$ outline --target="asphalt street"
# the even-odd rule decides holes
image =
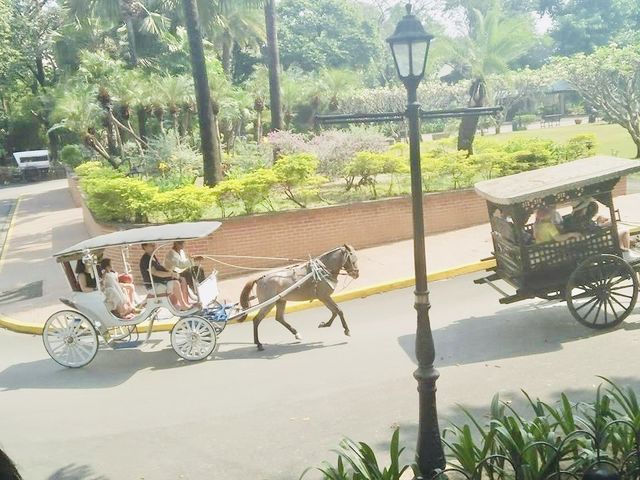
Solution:
[[[39,337],[0,331],[0,445],[17,461],[26,479],[148,479],[263,479],[276,480],[297,479],[306,467],[336,458],[332,451],[344,436],[370,443],[384,457],[393,428],[399,425],[408,458],[413,454],[416,433],[417,403],[414,351],[415,315],[411,290],[401,290],[343,304],[353,337],[344,337],[337,321],[331,329],[316,329],[318,323],[330,316],[327,310],[314,309],[287,316],[304,338],[299,343],[281,326],[269,318],[261,324],[261,338],[267,348],[261,353],[254,349],[250,324],[230,325],[222,334],[219,349],[211,359],[200,363],[185,363],[170,349],[167,332],[154,334],[150,343],[138,350],[101,350],[91,364],[80,370],[63,369],[48,358]],[[472,284],[473,275],[431,284],[432,317],[439,372],[438,401],[442,427],[462,417],[456,405],[461,404],[482,415],[496,392],[519,408],[525,406],[520,389],[552,402],[565,390],[575,400],[591,398],[600,374],[639,388],[640,308],[617,330],[605,333],[590,331],[575,322],[564,304],[532,301],[506,306],[499,305],[494,290]]]

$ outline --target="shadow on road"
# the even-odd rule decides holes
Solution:
[[[543,400],[554,406],[558,405],[561,394],[565,393],[572,403],[583,402],[594,402],[596,395],[597,385],[602,385],[603,390],[610,386],[601,379],[593,376],[594,386],[587,388],[568,388],[552,392],[544,396]],[[495,385],[496,392],[500,390],[500,399],[508,402],[509,406],[525,419],[530,420],[536,416],[528,400],[518,386],[519,385]],[[399,424],[401,446],[406,448],[402,455],[402,462],[411,463],[415,457],[415,449],[418,433],[417,417],[415,422]],[[460,427],[469,424],[475,437],[477,432],[471,421],[465,414],[459,406],[439,412],[439,426],[441,432],[450,428],[454,424]],[[467,410],[482,426],[489,423],[489,414],[492,397],[480,399],[485,402],[482,406],[471,407],[465,406]],[[636,392],[640,390],[640,379],[636,377],[610,377],[609,379],[621,387],[629,387]],[[387,439],[371,444],[375,451],[388,452],[393,430],[389,430]],[[526,391],[533,401],[540,397],[539,392],[533,391]],[[354,438],[354,440],[367,442],[368,439]],[[450,438],[451,433],[444,432],[445,438]],[[439,390],[438,395],[443,395]],[[331,458],[329,453],[326,458]]]
[[[33,282],[11,290],[0,292],[0,305],[14,303],[32,299],[42,297],[43,293],[43,283],[40,279],[40,281]]]
[[[49,480],[108,480],[108,477],[102,476],[103,475],[98,476],[93,472],[92,468],[86,465],[69,464],[57,470],[46,479]]]
[[[251,359],[259,358],[264,359],[278,359],[284,355],[298,353],[323,348],[336,347],[348,344],[344,342],[329,344],[321,342],[314,342],[300,343],[299,342],[286,344],[264,344],[264,351],[257,351],[255,344],[251,343],[226,343],[223,345],[247,345],[246,347],[238,348],[221,353],[217,351],[214,355],[215,360],[228,360]]]
[[[185,368],[199,364],[181,360],[171,347],[153,351],[143,351],[136,349],[126,349],[114,350],[102,348],[92,362],[83,368],[73,369],[62,367],[49,358],[13,365],[0,372],[0,391],[27,389],[67,389],[110,388],[124,383],[138,371],[147,370],[164,370],[178,368]],[[340,346],[346,343],[328,344],[317,342],[265,345],[265,351],[258,352],[253,342],[244,347],[215,352],[207,362],[218,362],[224,360],[263,359],[267,360],[276,359],[289,354],[296,354],[317,349]],[[219,344],[223,347],[239,344]]]
[[[561,350],[565,343],[609,333],[610,331],[593,330],[580,325],[569,312],[565,302],[542,302],[511,307],[488,316],[463,318],[432,332],[436,349],[435,367],[443,367],[527,356]],[[415,364],[415,334],[398,337],[398,343]],[[640,323],[625,323],[618,329],[635,330],[640,328]]]

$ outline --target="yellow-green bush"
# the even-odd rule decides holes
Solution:
[[[272,208],[270,197],[272,190],[278,181],[278,178],[272,169],[265,168],[261,168],[251,172],[222,182],[214,187],[214,197],[224,210],[224,207],[219,203],[222,201],[228,204],[231,201],[236,200],[242,203],[246,214],[254,213],[257,206],[262,203]]]
[[[163,214],[169,222],[197,221],[201,219],[205,211],[214,204],[215,197],[214,190],[208,187],[200,187],[193,185],[188,185],[177,189],[156,193],[149,208],[156,209]]]
[[[84,187],[88,197],[87,202],[89,207],[98,220],[103,221],[140,223],[148,221],[150,214],[156,210],[154,202],[158,192],[157,188],[140,179],[124,177],[92,179]]]

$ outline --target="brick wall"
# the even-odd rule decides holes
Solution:
[[[222,227],[208,238],[188,242],[187,249],[190,254],[207,254],[282,257],[304,259],[345,243],[360,249],[412,238],[412,222],[411,201],[410,197],[403,197],[319,208],[294,210],[290,211],[229,218],[222,221]],[[487,222],[486,202],[471,189],[446,192],[424,194],[423,199],[425,226],[427,235],[473,226]],[[116,230],[121,227],[97,224],[83,202],[83,212],[87,228],[91,236]],[[267,267],[290,263],[285,261],[268,261],[253,259],[221,259],[228,263],[253,267]],[[247,272],[207,260],[206,268],[216,267],[222,278]],[[133,270],[137,275],[137,262],[142,253],[140,247],[132,247],[131,255]],[[113,259],[118,271],[122,271],[119,251],[108,251],[105,255]],[[626,178],[616,186],[615,195],[624,195],[626,191]],[[158,258],[163,259],[164,250]],[[70,183],[70,188],[77,187]]]

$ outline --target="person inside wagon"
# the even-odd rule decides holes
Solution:
[[[599,231],[603,228],[609,228],[612,224],[610,219],[603,216],[598,215],[599,209],[598,203],[592,198],[586,198],[577,203],[574,207],[572,213],[565,219],[565,223],[569,222],[569,226],[577,231],[580,231],[586,234],[595,233]],[[626,260],[635,260],[640,258],[640,255],[631,250],[631,237],[629,229],[621,225],[617,225],[617,229],[620,247]]]
[[[186,310],[191,308],[184,298],[178,273],[170,271],[161,264],[154,255],[156,248],[156,243],[142,243],[142,248],[145,253],[141,258],[139,265],[144,284],[148,291],[152,291],[155,285],[157,293],[168,293],[170,300],[174,306],[180,310]]]
[[[574,239],[578,240],[582,238],[582,234],[577,231],[561,233],[557,225],[554,220],[557,216],[555,207],[541,207],[536,212],[536,216],[533,230],[536,243],[559,242]]]
[[[167,253],[165,257],[164,266],[170,271],[179,273],[181,280],[181,284],[184,298],[192,298],[194,301],[198,299],[188,291],[190,286],[191,291],[195,293],[194,277],[201,281],[203,280],[201,267],[193,265],[192,260],[186,253],[184,249],[185,241],[176,241]],[[197,262],[202,260],[203,256],[196,256],[192,259]]]
[[[132,318],[141,311],[135,308],[134,297],[135,292],[133,284],[124,284],[119,282],[118,275],[113,269],[111,259],[105,258],[100,262],[103,292],[105,296],[105,303],[110,311],[115,315],[127,320]]]

